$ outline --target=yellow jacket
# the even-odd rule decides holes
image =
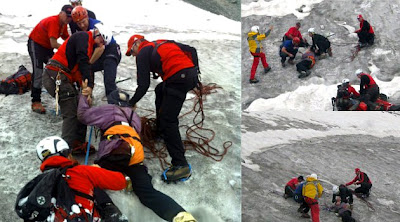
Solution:
[[[323,188],[319,182],[319,181],[313,178],[309,177],[306,179],[306,183],[303,187],[302,190],[302,194],[304,197],[308,197],[313,199],[317,199],[321,197],[322,196]]]
[[[264,34],[262,34],[253,32],[249,32],[247,38],[249,46],[249,49],[251,53],[260,53],[263,47],[261,43],[262,39],[263,40],[270,34],[271,30],[269,30]]]

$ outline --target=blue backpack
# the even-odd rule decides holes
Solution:
[[[299,184],[296,188],[294,192],[294,196],[293,197],[295,201],[299,203],[303,203],[304,199],[304,198],[302,194],[302,189],[305,183],[306,182],[303,182]]]

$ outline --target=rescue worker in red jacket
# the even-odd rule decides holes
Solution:
[[[357,77],[361,79],[360,86],[360,96],[361,96],[360,100],[367,104],[369,110],[375,110],[377,106],[373,103],[378,99],[380,92],[379,93],[379,88],[378,86],[370,74],[363,73],[362,69],[358,69],[355,73]]]
[[[354,192],[357,194],[362,194],[362,197],[368,197],[370,193],[370,189],[372,188],[372,183],[367,174],[363,172],[358,168],[356,168],[355,171],[356,176],[355,177],[353,180],[345,184],[345,186],[348,186],[354,183],[357,185],[361,185],[360,187],[356,188]]]
[[[285,192],[284,196],[285,198],[292,197],[294,196],[293,192],[294,192],[298,184],[304,181],[304,177],[302,176],[298,176],[300,177],[295,178],[297,177],[292,178],[286,185],[285,188]]]
[[[91,222],[91,217],[98,215],[94,213],[93,215],[96,201],[96,207],[100,205],[103,212],[99,212],[102,216],[102,220],[109,221],[114,215],[122,216],[120,211],[115,206],[112,201],[102,189],[117,190],[123,190],[126,186],[126,181],[124,175],[121,173],[108,170],[96,166],[78,165],[77,160],[72,160],[69,154],[70,152],[68,144],[61,138],[57,136],[51,136],[45,138],[38,143],[36,149],[38,157],[42,162],[40,169],[43,172],[50,169],[70,166],[74,166],[66,170],[67,180],[68,186],[76,192],[75,199],[76,203],[81,204],[81,213],[87,215]],[[63,221],[60,214],[54,212],[59,221]],[[109,206],[114,206],[111,212]],[[120,220],[124,222],[128,220]],[[80,215],[84,217],[85,215]]]
[[[87,89],[91,96],[94,81],[90,74],[90,66],[89,62],[93,54],[93,49],[96,44],[99,48],[104,47],[105,41],[100,29],[96,28],[92,31],[75,33],[63,43],[56,53],[49,61],[43,73],[43,84],[51,96],[56,97],[56,111],[58,111],[58,104],[59,104],[63,120],[62,127],[62,138],[66,141],[73,152],[86,152],[86,146],[85,140],[86,136],[86,125],[80,123],[77,118],[78,96],[78,89],[75,83],[77,83],[78,87],[82,84],[82,80],[88,80],[88,85]],[[94,151],[94,146],[91,150]]]
[[[360,13],[357,17],[357,18],[360,23],[360,29],[359,29],[354,32],[357,33],[359,39],[360,47],[363,47],[369,45],[373,45],[374,43],[374,31],[372,27],[369,23],[368,21],[364,20],[361,14]]]
[[[159,45],[155,49],[155,43],[147,41],[142,35],[133,35],[128,42],[127,56],[136,56],[137,74],[137,87],[135,93],[129,102],[131,106],[135,106],[138,101],[145,95],[150,85],[150,72],[156,73],[160,75],[163,81],[155,87],[156,98],[155,100],[158,130],[163,138],[172,161],[172,167],[168,168],[162,175],[163,181],[175,181],[179,180],[183,181],[187,179],[191,176],[191,167],[188,163],[185,157],[185,150],[180,136],[178,116],[181,110],[186,97],[186,93],[199,85],[198,74],[198,69],[189,57],[183,52],[181,48],[192,47],[180,43],[172,42],[167,42],[164,40],[155,41]]]
[[[289,29],[285,34],[283,37],[282,42],[286,41],[287,40],[292,40],[296,37],[300,39],[299,47],[307,47],[310,45],[307,42],[307,40],[302,38],[301,32],[299,30],[301,26],[301,23],[299,22],[297,22],[296,25],[290,28]]]
[[[72,21],[71,17],[72,5],[64,5],[58,15],[48,17],[40,21],[30,33],[28,41],[28,51],[31,59],[33,71],[32,74],[32,87],[31,91],[32,103],[31,108],[33,112],[44,114],[46,111],[41,102],[43,64],[48,62],[48,61],[54,54],[53,50],[54,48],[58,49],[61,45],[56,40],[61,37],[65,41],[69,36],[67,29],[67,24]]]

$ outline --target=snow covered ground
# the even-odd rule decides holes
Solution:
[[[98,19],[110,26],[122,52],[126,51],[126,43],[130,36],[136,33],[145,35],[148,40],[171,39],[194,46],[198,52],[203,84],[216,83],[223,88],[208,96],[204,103],[206,116],[205,127],[213,129],[217,133],[212,145],[221,150],[224,142],[230,140],[233,144],[222,162],[216,162],[193,151],[188,151],[186,155],[193,168],[193,176],[187,182],[167,185],[160,180],[161,169],[158,160],[146,160],[155,188],[171,196],[188,211],[192,212],[200,222],[217,221],[240,221],[241,214],[240,133],[239,123],[240,114],[240,51],[238,47],[240,39],[240,23],[195,7],[182,1],[143,1],[133,0],[117,1],[112,4],[108,1],[95,1],[85,0],[83,6],[95,12]],[[0,222],[18,221],[17,214],[13,211],[16,195],[23,185],[39,173],[39,161],[36,156],[35,146],[42,138],[52,135],[61,135],[61,117],[55,116],[52,112],[55,106],[54,99],[44,92],[41,99],[49,111],[44,116],[31,112],[30,93],[20,95],[0,96],[0,200]],[[3,5],[0,10],[0,57],[2,61],[0,67],[0,80],[14,73],[22,63],[31,71],[32,69],[26,46],[29,34],[35,25],[43,18],[57,14],[68,1],[54,0],[39,1],[15,0]],[[121,192],[109,192],[114,201],[131,221],[162,221],[152,212],[143,206],[134,195]],[[133,77],[131,81],[120,82],[117,86],[132,93],[136,86],[136,66],[134,60],[123,55],[118,68],[117,80]],[[142,109],[154,109],[154,95],[153,90],[157,83],[153,81],[148,93],[138,104],[139,115],[149,114]],[[102,75],[99,71],[96,75],[94,94],[95,105],[103,104],[104,89]],[[181,120],[181,124],[190,124],[194,116],[187,116]],[[192,102],[186,101],[182,113],[192,108]],[[94,141],[95,145],[100,141]]]
[[[400,207],[396,204],[400,202],[400,177],[398,173],[400,153],[399,147],[400,141],[400,113],[378,112],[351,113],[331,112],[297,112],[283,110],[278,112],[243,112],[242,121],[242,221],[250,222],[255,221],[298,221],[303,220],[297,212],[298,205],[294,200],[282,198],[284,186],[292,177],[303,176],[316,173],[320,179],[325,192],[319,201],[320,205],[331,204],[333,184],[337,185],[351,181],[355,175],[353,170],[357,167],[367,173],[371,180],[373,185],[368,201],[376,208],[374,212],[369,210],[366,204],[355,197],[354,204],[353,217],[358,221],[368,222],[385,221],[398,221],[400,217]],[[323,222],[334,222],[339,220],[334,213],[324,210],[321,205],[320,217]],[[352,190],[356,187],[351,185]]]
[[[400,44],[397,40],[400,30],[399,24],[395,22],[400,19],[400,5],[398,1],[392,1],[384,0],[380,1],[366,0],[351,1],[341,0],[330,1],[316,0],[288,0],[284,1],[274,0],[242,0],[242,109],[250,111],[271,110],[325,111],[332,110],[330,98],[336,96],[336,86],[344,78],[350,79],[352,85],[359,85],[359,81],[354,74],[355,70],[362,68],[365,72],[370,73],[377,80],[381,92],[389,96],[389,102],[398,105],[400,101],[400,88],[398,88],[400,72],[398,66]],[[332,43],[333,56],[317,61],[310,76],[304,79],[299,79],[295,66],[281,67],[280,58],[278,52],[282,37],[289,28],[295,25],[298,20],[303,24],[300,30],[303,36],[311,43],[311,39],[306,32],[313,26],[318,34],[328,35],[335,34],[328,38]],[[248,50],[247,35],[252,25],[259,25],[262,32],[266,31],[270,25],[274,25],[274,29],[271,34],[263,43],[268,62],[273,69],[267,75],[263,74],[262,66],[260,63],[256,77],[261,81],[256,84],[248,84],[253,58]],[[358,40],[354,30],[359,28],[359,23],[356,18],[358,14],[362,14],[365,19],[370,22],[375,31],[375,44],[371,47],[361,50],[354,61],[350,61],[351,50]],[[300,61],[301,53],[297,53],[295,62]],[[299,52],[304,52],[304,48],[300,48]],[[256,103],[256,108],[252,103]]]

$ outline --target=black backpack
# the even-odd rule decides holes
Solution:
[[[19,217],[27,221],[45,221],[52,213],[56,217],[66,219],[66,221],[89,221],[90,216],[85,213],[84,209],[75,202],[75,195],[80,195],[93,200],[93,197],[74,190],[69,187],[67,183],[68,177],[65,173],[67,169],[73,166],[69,166],[64,168],[57,168],[48,170],[37,176],[25,185],[18,194],[15,205],[15,210]]]
[[[342,84],[337,86],[338,87],[337,92],[337,99],[342,98],[350,98],[350,93],[347,88],[347,87]]]
[[[156,43],[158,42],[156,41],[152,41],[155,45],[153,49],[151,59],[152,57],[152,62],[160,73],[162,75],[163,75],[162,71],[162,67],[161,60],[155,58],[160,58],[160,57],[157,51],[159,46],[166,43],[173,43],[177,45],[184,53],[185,55],[189,57],[195,66],[196,69],[198,74],[201,74],[199,66],[197,51],[194,47],[173,41],[174,40],[167,40]],[[158,77],[154,72],[153,74],[153,78],[157,80]]]

